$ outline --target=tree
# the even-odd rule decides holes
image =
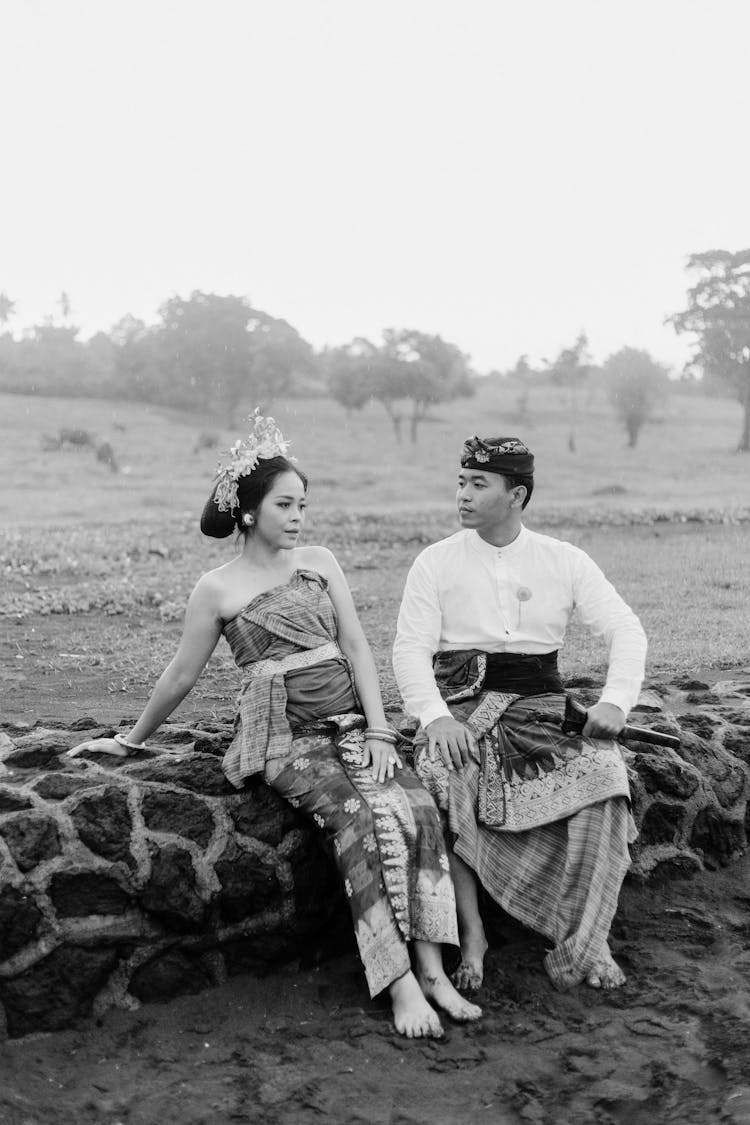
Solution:
[[[526,354],[522,354],[517,360],[513,368],[509,369],[507,373],[507,377],[518,381],[524,383],[528,381],[536,374],[529,362]]]
[[[585,334],[581,333],[572,347],[562,349],[557,358],[550,366],[550,374],[553,382],[562,387],[567,388],[569,403],[569,424],[568,447],[570,452],[576,452],[576,435],[578,420],[578,390],[580,385],[588,376],[590,369],[590,359],[588,351],[588,341]]]
[[[524,426],[532,426],[532,421],[530,407],[530,393],[534,379],[537,373],[530,364],[526,354],[522,354],[518,359],[514,367],[508,370],[505,377],[513,384],[517,392],[516,402],[517,406],[513,419],[515,423]]]
[[[33,393],[45,395],[80,396],[111,393],[113,368],[111,348],[107,337],[100,333],[86,343],[78,339],[79,328],[70,323],[56,323],[55,317],[50,315],[15,338],[10,331],[3,332],[2,327],[14,316],[15,304],[5,292],[0,292],[0,385],[3,390],[15,393]],[[66,316],[70,319],[70,307],[68,302]]]
[[[78,340],[78,328],[74,326],[61,326],[46,322],[35,326],[15,345],[16,359],[16,386],[12,389],[29,393],[68,396],[88,395],[99,382],[95,368],[95,358],[84,343]]]
[[[88,394],[104,397],[117,393],[117,385],[115,377],[116,367],[116,353],[110,336],[106,332],[100,331],[89,338],[84,345],[89,363],[89,383],[87,389]]]
[[[250,339],[247,329],[251,314],[250,306],[243,297],[217,295],[194,291],[187,300],[176,295],[163,303],[159,310],[161,321],[156,334],[159,366],[162,372],[161,382],[165,400],[171,403],[212,413],[223,411],[229,420],[249,380],[250,368]]]
[[[410,435],[412,443],[416,443],[419,425],[428,415],[432,405],[474,395],[474,384],[468,356],[461,352],[457,346],[444,340],[438,335],[430,335],[411,329],[399,330],[387,329],[384,333],[384,343],[381,350],[382,362],[376,369],[376,389],[374,394],[391,413],[395,401],[402,399],[411,402]]]
[[[230,424],[236,409],[243,399],[256,403],[287,391],[296,371],[314,363],[312,349],[287,322],[253,308],[244,297],[218,295],[194,291],[188,300],[175,296],[163,304],[159,311],[162,322],[157,333],[159,365],[168,388],[168,401],[212,412],[222,411]]]
[[[252,308],[247,330],[251,339],[251,380],[256,400],[273,398],[290,392],[302,375],[312,374],[316,365],[312,347],[286,320],[273,317]]]
[[[733,390],[743,408],[743,423],[737,450],[744,452],[750,451],[750,249],[734,253],[723,250],[714,250],[690,255],[686,269],[698,272],[698,281],[688,292],[687,308],[668,319],[678,333],[692,333],[696,337],[695,350],[689,365],[698,368],[705,377],[723,379]]]
[[[159,356],[156,338],[157,330],[146,325],[144,321],[127,313],[110,331],[109,335],[112,345],[114,357],[114,378],[118,394],[140,401],[159,401],[164,389],[160,387],[160,373]]]
[[[356,338],[349,343],[340,347],[327,349],[321,356],[328,392],[334,400],[344,407],[349,417],[354,410],[362,409],[373,396],[375,370],[378,360],[378,348],[365,338]]]
[[[58,307],[60,312],[60,316],[64,324],[68,324],[71,318],[72,312],[72,308],[69,295],[66,291],[62,291],[58,300]]]
[[[18,347],[10,331],[3,331],[15,312],[15,304],[5,291],[0,291],[0,388],[4,390],[15,389]]]
[[[618,417],[623,423],[628,435],[628,448],[635,448],[641,429],[652,413],[654,408],[665,396],[668,384],[667,369],[655,361],[647,351],[625,347],[605,360],[604,371],[610,396]]]
[[[370,398],[380,403],[388,414],[397,442],[401,441],[401,428],[404,415],[400,404],[411,402],[410,431],[412,443],[417,441],[419,423],[427,417],[431,406],[463,395],[470,396],[475,392],[467,357],[454,345],[434,336],[411,330],[386,329],[383,334],[383,343],[379,346],[363,338],[356,338],[348,344],[327,353],[324,359],[328,374],[328,384],[331,395],[349,411],[361,408]]]
[[[386,354],[384,347],[376,345],[365,338],[357,337],[345,345],[328,351],[323,360],[327,373],[327,382],[330,395],[345,408],[349,414],[356,409],[360,409],[370,400],[378,401],[384,407],[393,427],[396,439],[400,444],[402,415],[397,403],[405,397],[408,390],[399,363]]]
[[[13,316],[15,309],[15,302],[11,300],[5,291],[0,291],[0,325],[6,325]]]

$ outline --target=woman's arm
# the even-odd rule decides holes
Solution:
[[[182,634],[176,654],[159,678],[141,715],[134,726],[124,737],[130,742],[137,744],[144,742],[172,712],[190,691],[199,677],[221,636],[222,622],[218,615],[216,589],[211,575],[204,575],[197,584],[188,601]],[[118,743],[114,743],[114,748],[104,747],[114,740],[103,739],[86,742],[75,747],[71,754],[86,748],[117,754],[124,753]]]
[[[386,720],[375,661],[361,625],[346,578],[333,554],[324,547],[310,549],[315,551],[315,568],[328,580],[328,591],[337,613],[338,623],[337,639],[340,647],[351,663],[356,688],[369,728],[388,728]],[[373,777],[380,782],[393,775],[395,764],[402,765],[391,743],[374,739],[367,739],[365,765],[372,761]]]
[[[172,712],[191,690],[205,667],[221,636],[222,624],[216,613],[216,599],[213,585],[205,575],[195,587],[188,601],[182,635],[175,655],[160,677],[141,716],[127,737],[134,742],[144,742]]]

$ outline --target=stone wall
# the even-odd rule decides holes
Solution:
[[[124,760],[95,755],[69,759],[63,752],[84,739],[114,733],[85,717],[70,727],[0,725],[0,1036],[61,1029],[115,1004],[132,1005],[205,988],[238,973],[263,971],[280,960],[309,955],[324,933],[347,931],[343,901],[333,865],[318,834],[261,782],[239,793],[226,783],[219,761],[232,733],[229,724],[165,725],[147,750]],[[630,721],[681,736],[679,753],[636,742],[625,750],[640,838],[633,850],[632,879],[676,878],[732,861],[746,846],[750,768],[750,682],[732,680],[709,686],[696,681],[651,686]],[[593,686],[580,679],[573,689],[585,703],[594,699]]]
[[[238,792],[226,782],[219,762],[231,735],[231,728],[215,724],[192,728],[166,725],[153,741],[154,750],[120,760],[100,755],[69,760],[63,752],[86,738],[112,734],[112,730],[82,718],[73,729],[6,728],[0,742],[4,771],[0,774],[0,1005],[9,1037],[68,1026],[81,1016],[109,1007],[199,990],[238,972],[259,972],[275,961],[300,955],[341,905],[335,871],[318,834],[261,782]]]
[[[678,736],[681,741],[678,751],[634,741],[622,748],[628,768],[634,817],[639,829],[639,838],[632,850],[631,879],[650,880],[687,876],[699,870],[727,864],[744,852],[750,827],[750,678],[716,682],[712,687],[700,681],[686,679],[645,689],[628,722]],[[579,690],[572,688],[585,702],[594,702],[598,694],[584,686]]]

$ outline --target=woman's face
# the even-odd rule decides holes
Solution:
[[[268,546],[283,549],[289,549],[295,546],[304,524],[306,501],[304,485],[299,476],[293,471],[287,471],[278,475],[256,511],[256,520],[253,534],[255,539],[261,538]]]

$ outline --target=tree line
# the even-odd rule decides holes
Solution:
[[[112,329],[82,341],[67,294],[60,295],[57,315],[17,335],[11,330],[16,305],[5,292],[0,292],[0,390],[45,395],[119,397],[200,411],[203,415],[232,424],[239,408],[293,395],[329,395],[351,413],[374,401],[383,406],[398,442],[408,433],[413,442],[433,407],[474,393],[478,376],[463,350],[440,336],[411,329],[386,329],[378,342],[359,337],[342,346],[316,351],[289,322],[255,308],[247,298],[194,291],[188,298],[173,296],[161,305],[154,324],[126,314]],[[744,414],[738,449],[750,450],[750,250],[735,252],[716,250],[690,256],[686,266],[697,278],[687,294],[686,308],[667,318],[677,332],[693,336],[695,353],[682,378],[700,380],[701,390],[727,389],[739,399]],[[530,388],[543,382],[562,388],[567,404],[570,452],[575,452],[582,394],[597,379],[605,388],[633,447],[641,429],[666,394],[670,383],[667,369],[643,350],[624,346],[599,366],[591,362],[585,333],[553,359],[534,369],[523,355],[509,371],[490,373],[520,386],[519,417],[522,421]]]
[[[254,307],[247,298],[194,291],[187,299],[175,295],[160,306],[156,322],[150,325],[129,314],[109,330],[84,341],[72,321],[68,295],[61,295],[58,314],[17,337],[9,330],[15,303],[3,292],[0,297],[0,391],[67,396],[120,397],[199,411],[206,417],[232,423],[239,408],[292,395],[331,395],[349,411],[374,400],[383,404],[399,441],[405,417],[413,441],[431,405],[473,393],[475,377],[465,353],[439,336],[406,329],[386,329],[380,345],[357,339],[344,347],[315,350],[290,323]]]

